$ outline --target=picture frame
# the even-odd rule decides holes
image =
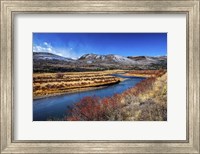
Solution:
[[[181,1],[177,0],[161,1],[150,0],[144,1],[133,0],[125,1],[95,1],[91,0],[81,1],[72,1],[68,0],[64,1],[56,0],[43,0],[39,1],[31,0],[1,0],[1,50],[0,54],[1,60],[1,93],[0,97],[1,101],[1,153],[199,153],[200,151],[199,145],[200,141],[199,134],[200,130],[199,123],[199,60],[199,11],[199,0],[191,0]],[[19,140],[14,140],[14,122],[13,111],[15,106],[14,103],[14,81],[13,77],[14,72],[13,68],[14,61],[13,44],[14,38],[13,31],[15,14],[27,14],[25,13],[38,14],[81,13],[124,13],[129,14],[133,13],[154,14],[161,14],[165,13],[174,14],[186,13],[187,19],[186,45],[187,51],[187,71],[186,75],[187,79],[186,87],[187,95],[187,105],[186,128],[187,139],[183,141],[175,140],[171,141],[157,140],[122,140],[118,141],[104,140],[76,140],[70,141],[54,140],[50,141],[46,140]]]

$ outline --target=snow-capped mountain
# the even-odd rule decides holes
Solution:
[[[44,52],[33,52],[33,60],[53,60],[66,61],[70,61],[70,62],[74,61],[74,60],[70,58],[66,58],[61,56],[50,53]]]
[[[104,70],[115,69],[158,69],[162,68],[166,69],[167,67],[167,57],[165,56],[160,57],[140,56],[132,56],[126,57],[118,55],[110,54],[106,55],[90,54],[86,54],[80,57],[80,58],[76,60],[70,59],[72,58],[67,58],[50,53],[37,52],[33,52],[33,66],[34,72],[59,72],[88,71]]]
[[[167,57],[165,56],[159,57],[141,56],[131,56],[125,57],[118,55],[110,54],[106,55],[90,54],[85,54],[79,58],[80,61],[84,61],[91,64],[98,63],[106,63],[110,64],[112,63],[124,65],[144,65],[155,64],[166,63],[167,61]]]
[[[142,65],[157,64],[167,64],[167,57],[165,56],[156,57],[144,56],[128,56],[130,57],[126,57],[128,58],[135,61],[140,65],[141,65],[144,64]]]
[[[126,57],[125,57],[118,55],[111,54],[107,55],[90,54],[89,54],[86,54],[82,56],[79,59],[79,61],[84,61],[91,64],[92,63],[106,63],[110,64],[111,63],[117,63],[122,65],[126,65],[130,64],[131,65],[136,64],[136,62]]]

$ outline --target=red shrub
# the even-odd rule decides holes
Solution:
[[[101,99],[98,97],[91,97],[87,96],[89,97],[84,97],[81,101],[75,104],[69,111],[69,116],[68,116],[64,119],[72,121],[76,120],[80,121],[84,120],[87,121],[108,120],[108,115],[112,114],[114,110],[118,108],[118,102],[113,98],[105,98]]]
[[[122,100],[124,100],[126,96],[131,96],[130,98],[134,98],[132,96],[136,96],[146,91],[147,90],[151,90],[156,79],[156,78],[151,77],[144,80],[134,86],[134,87],[127,90],[120,94],[115,94],[114,96],[101,99],[98,97],[85,97],[79,102],[75,104],[74,105],[69,111],[69,113],[65,120],[74,121],[98,121],[113,120],[113,117],[118,117],[122,107]],[[157,72],[156,76],[158,76],[162,75],[167,71],[163,70],[161,70]],[[112,117],[111,119],[109,118]]]
[[[99,117],[101,113],[99,112],[100,108],[100,98],[98,97],[84,97],[81,101],[75,104],[71,110],[69,110],[69,114],[70,116],[65,119],[68,120],[80,120],[78,121],[87,120],[95,120]]]

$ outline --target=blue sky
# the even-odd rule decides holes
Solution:
[[[33,52],[47,52],[55,54],[62,56],[76,59],[84,54],[91,53],[104,55],[107,54],[115,54],[123,56],[163,56],[167,55],[167,33],[33,33]]]

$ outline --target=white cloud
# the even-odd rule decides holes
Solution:
[[[37,46],[33,46],[33,52],[51,52],[53,50],[50,48],[44,47],[36,45]]]
[[[62,57],[62,54],[56,51],[57,50],[53,47],[52,46],[50,43],[44,42],[40,45],[33,45],[33,52],[46,52],[54,54],[61,55]]]
[[[63,49],[57,49],[56,52],[60,54],[61,54],[61,56],[70,58],[75,59],[79,58],[80,56],[81,55],[69,48],[65,48]]]
[[[48,46],[48,43],[46,42],[42,43],[47,46]]]
[[[46,49],[50,52],[52,52],[52,48],[48,48]]]
[[[54,48],[52,47],[50,43],[45,42],[44,41],[42,45],[33,45],[33,52],[45,52],[54,53]]]
[[[48,48],[53,48],[51,44],[46,42],[44,42],[43,45]]]
[[[75,51],[72,50],[74,49],[70,47],[68,48],[63,48],[61,49],[53,47],[50,43],[46,42],[44,42],[40,45],[33,45],[33,52],[46,52],[54,54],[61,56],[70,58],[75,59],[79,58],[82,54],[78,53]]]

